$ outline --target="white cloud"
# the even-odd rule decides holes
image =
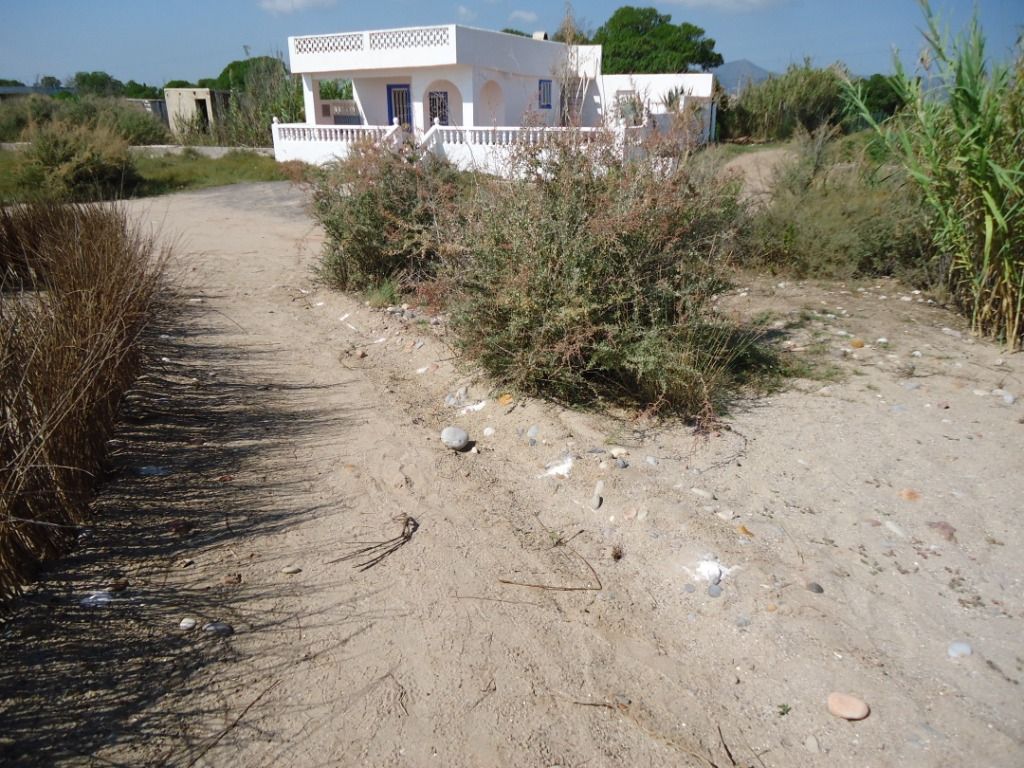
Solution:
[[[464,5],[458,5],[456,10],[458,19],[461,21],[470,21],[475,19],[477,15],[476,11]]]
[[[326,7],[330,7],[336,5],[336,0],[259,0],[259,4],[262,9],[271,13],[278,14],[286,14],[311,8]]]
[[[509,16],[509,21],[514,22],[521,22],[525,24],[532,24],[538,21],[538,14],[534,12],[525,10],[514,10]]]
[[[754,11],[784,4],[789,0],[665,0],[669,3],[694,8],[704,8],[735,12]]]

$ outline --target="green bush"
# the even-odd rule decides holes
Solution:
[[[60,102],[46,96],[32,95],[27,97],[11,99],[0,102],[0,142],[18,142],[24,140],[25,131],[32,125],[38,125],[48,123],[60,109]]]
[[[408,150],[397,152],[378,146],[367,145],[354,149],[349,159],[323,167],[315,175],[313,186],[314,213],[328,234],[320,269],[321,277],[333,287],[362,290],[390,280],[407,285],[425,280],[434,273],[444,244],[440,234],[440,224],[459,192],[459,174],[451,165],[430,155],[422,156]]]
[[[623,162],[621,150],[610,140],[582,147],[571,137],[542,147],[519,166],[515,181],[483,183],[468,201],[460,235],[462,256],[446,259],[448,279],[453,288],[452,323],[460,348],[500,381],[519,390],[571,403],[617,402],[707,418],[720,409],[756,354],[750,335],[715,315],[710,300],[725,285],[716,266],[728,256],[737,220],[736,189],[709,172],[699,173],[686,163]]]
[[[35,127],[41,127],[56,121],[91,128],[103,126],[111,129],[131,145],[163,144],[168,142],[170,138],[167,128],[159,118],[129,105],[122,100],[108,97],[89,96],[59,100],[49,97],[33,95],[27,98],[15,99],[0,103],[0,141],[22,141],[27,139],[27,132]]]
[[[927,22],[926,40],[930,49],[930,77],[910,77],[896,60],[897,72],[893,82],[906,107],[893,121],[880,125],[874,120],[864,94],[851,85],[848,94],[863,116],[882,136],[918,187],[929,212],[929,229],[950,294],[971,321],[973,331],[999,338],[1010,347],[1024,347],[1024,51],[1019,40],[1014,67],[987,61],[985,39],[976,16],[967,33],[951,43],[941,34],[938,21],[927,2],[922,2]]]
[[[28,136],[32,144],[22,153],[16,174],[18,186],[26,198],[48,198],[66,200],[84,200],[107,199],[128,196],[140,182],[128,144],[110,128],[101,126],[95,128],[58,122],[54,122],[31,130]]]
[[[868,162],[866,155],[836,163],[836,149],[829,140],[835,133],[824,128],[812,136],[804,136],[798,143],[794,160],[781,168],[775,179],[769,202],[751,211],[743,235],[739,258],[748,265],[801,277],[841,278],[874,275],[897,275],[913,283],[929,286],[936,278],[931,272],[925,217],[918,192],[899,168]],[[850,151],[847,144],[837,151]]]

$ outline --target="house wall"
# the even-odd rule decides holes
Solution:
[[[606,116],[610,117],[615,105],[615,94],[620,91],[634,91],[647,105],[652,114],[666,114],[667,110],[662,103],[667,94],[675,88],[682,88],[689,97],[708,99],[712,96],[714,76],[710,73],[688,74],[665,74],[605,75],[600,78],[602,100],[605,105]]]
[[[357,103],[363,123],[367,125],[389,126],[387,99],[387,84],[411,84],[411,78],[407,76],[395,76],[393,77],[352,77],[353,89],[353,98]]]
[[[549,73],[527,75],[510,73],[492,68],[477,67],[472,72],[474,104],[480,106],[474,110],[475,122],[466,124],[486,127],[532,125],[557,125],[560,93],[558,80]],[[497,120],[489,106],[484,90],[493,81],[501,90],[502,109],[498,110],[501,120]],[[539,82],[542,78],[552,81],[552,109],[538,109]]]

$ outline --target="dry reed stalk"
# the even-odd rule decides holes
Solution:
[[[40,563],[60,555],[74,542],[75,528],[87,518],[89,497],[101,475],[106,442],[112,434],[121,398],[141,369],[140,336],[151,316],[167,254],[116,205],[66,205],[35,203],[0,211],[0,504],[0,602],[15,596]]]

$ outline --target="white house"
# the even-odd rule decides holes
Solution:
[[[357,141],[385,142],[411,139],[465,167],[499,173],[508,147],[571,126],[584,131],[643,124],[667,127],[670,114],[695,115],[698,141],[706,141],[714,129],[713,74],[601,75],[601,46],[573,46],[549,41],[541,34],[531,38],[455,25],[447,25],[289,37],[290,71],[302,76],[306,121],[299,124],[274,124],[273,134],[276,159],[321,163],[346,155]],[[359,124],[336,126],[332,110],[319,102],[320,80],[351,79]]]

